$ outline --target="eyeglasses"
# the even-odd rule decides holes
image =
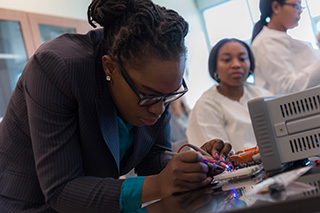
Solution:
[[[185,79],[183,79],[181,87],[176,91],[181,90],[178,92],[174,92],[169,94],[157,96],[155,95],[144,95],[140,93],[129,76],[126,71],[121,64],[122,64],[120,60],[119,59],[118,65],[120,69],[120,71],[123,77],[127,83],[133,91],[138,97],[139,98],[138,105],[144,107],[153,105],[161,101],[163,101],[164,104],[169,103],[176,100],[184,95],[188,90],[188,88],[184,80]]]
[[[300,2],[295,3],[297,4],[291,3],[283,3],[284,5],[288,5],[294,7],[294,9],[298,12],[302,11],[306,8],[304,7],[302,7]]]

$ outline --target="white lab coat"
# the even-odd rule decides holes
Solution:
[[[247,104],[248,101],[257,97],[271,96],[273,94],[259,86],[245,84],[244,89],[244,93],[239,102],[228,98],[219,93],[216,86],[214,86],[209,89],[200,97],[189,115],[187,130],[187,138],[189,143],[199,146],[212,139],[221,139],[226,142],[230,142],[234,151],[237,151],[253,147],[257,145],[254,134],[248,109]]]
[[[255,59],[256,64],[255,73],[255,84],[270,90],[275,95],[286,94],[303,90],[315,86],[320,85],[320,51],[314,48],[308,43],[294,39],[284,32],[270,29],[265,26],[252,43],[252,49]]]

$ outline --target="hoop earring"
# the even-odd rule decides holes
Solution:
[[[107,82],[111,81],[111,78],[108,74],[106,77],[106,81],[109,81]]]

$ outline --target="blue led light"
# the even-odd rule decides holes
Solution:
[[[233,197],[236,198],[237,198],[237,193],[234,188],[233,190],[232,188]]]
[[[309,161],[308,160],[305,164],[306,166],[310,165],[311,162]]]
[[[226,165],[226,168],[228,172],[230,170],[230,166],[228,165]]]

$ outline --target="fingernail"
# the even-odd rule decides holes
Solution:
[[[214,157],[215,159],[219,159],[219,157],[218,153],[215,153]]]
[[[217,161],[213,159],[211,159],[210,158],[209,163],[217,163]]]
[[[197,152],[196,151],[197,155],[197,160],[198,162],[202,162],[203,157]]]
[[[202,161],[203,163],[207,164],[208,163],[208,159],[204,157]]]

